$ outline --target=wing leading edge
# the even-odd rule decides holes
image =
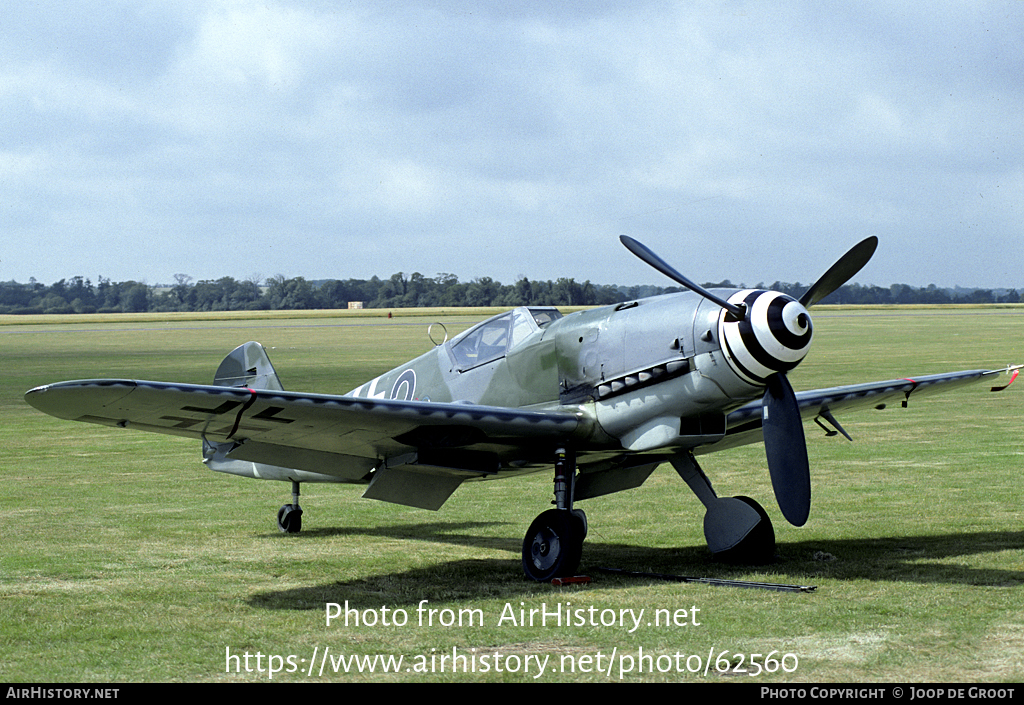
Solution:
[[[970,370],[819,389],[799,392],[795,395],[803,419],[829,418],[832,412],[871,408],[884,408],[890,404],[898,402],[906,407],[911,397],[915,399],[977,383],[1008,370]],[[755,400],[729,413],[727,419],[727,434],[722,441],[695,450],[697,454],[713,452],[752,443],[760,442],[763,409],[761,400]]]
[[[520,450],[534,443],[540,446],[593,437],[595,431],[592,417],[570,409],[545,411],[465,404],[373,399],[271,390],[117,379],[66,381],[35,388],[26,393],[26,401],[37,409],[58,418],[187,437],[232,447],[231,458],[323,472],[323,462],[338,458],[383,459],[417,451],[455,457],[468,449],[482,451]],[[796,396],[802,417],[807,420],[835,412],[889,405],[981,382],[1005,370],[971,370],[797,392]],[[762,400],[754,400],[728,414],[726,435],[721,441],[694,449],[699,454],[761,441]],[[472,471],[487,474],[483,466]]]

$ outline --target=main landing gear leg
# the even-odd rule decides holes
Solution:
[[[579,563],[582,551],[582,544],[587,532],[587,521],[583,510],[573,510],[573,493],[576,470],[575,453],[571,449],[559,448],[556,454],[554,490],[556,508],[544,512],[533,521],[525,536],[522,551],[522,562],[525,573],[530,579],[541,582],[549,581],[554,578],[574,575]]]
[[[732,563],[759,565],[771,563],[775,556],[775,536],[771,521],[762,506],[750,497],[719,498],[691,452],[687,451],[671,461],[674,468],[706,508],[707,512],[704,518],[704,532],[709,548],[717,559]]]
[[[292,481],[292,504],[283,505],[279,510],[277,516],[277,521],[280,531],[284,533],[299,533],[301,530],[301,524],[302,510],[299,504],[300,488],[300,483],[297,481]]]

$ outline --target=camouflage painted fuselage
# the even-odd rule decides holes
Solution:
[[[745,372],[723,341],[728,335],[726,315],[720,307],[688,291],[579,312],[563,317],[554,309],[525,307],[488,319],[430,351],[350,392],[353,397],[450,402],[518,408],[557,409],[584,415],[594,421],[589,437],[578,442],[579,450],[610,448],[643,451],[665,446],[694,447],[724,436],[726,412],[762,395],[764,382]],[[749,295],[753,292],[726,291],[725,296]]]

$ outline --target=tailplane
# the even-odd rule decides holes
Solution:
[[[284,389],[264,347],[259,342],[248,342],[233,350],[224,358],[215,375],[214,384],[218,386],[237,387],[283,391]]]

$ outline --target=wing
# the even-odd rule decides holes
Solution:
[[[795,394],[803,419],[816,419],[822,416],[838,427],[830,415],[834,412],[868,408],[884,408],[888,405],[899,402],[905,407],[912,396],[915,399],[981,382],[1007,370],[971,370],[805,391]],[[708,453],[747,444],[761,442],[762,406],[761,400],[755,400],[727,414],[727,432],[725,438],[717,443],[694,449],[697,454]]]
[[[59,418],[186,437],[204,441],[210,468],[266,479],[296,479],[292,469],[311,474],[301,480],[370,483],[365,497],[437,510],[464,479],[489,478],[547,467],[557,444],[601,437],[592,417],[571,409],[544,411],[461,404],[359,398],[269,390],[128,380],[81,380],[48,385],[29,390],[25,399],[39,410]],[[799,392],[796,397],[803,418],[831,417],[831,412],[886,405],[979,382],[1002,371],[974,370]],[[677,450],[669,448],[633,457],[614,446],[591,447],[579,461],[578,500],[640,486],[655,467]],[[733,411],[727,416],[727,433],[722,440],[693,449],[702,454],[761,441],[762,402],[757,399]],[[232,469],[242,462],[280,471],[277,475]]]
[[[321,474],[321,481],[375,482],[366,496],[436,509],[464,479],[514,471],[525,463],[534,453],[548,465],[553,446],[589,432],[591,420],[571,411],[534,411],[464,404],[370,399],[269,390],[128,380],[83,380],[52,384],[29,390],[25,399],[37,409],[59,418],[168,434],[202,440],[207,444],[207,456],[226,461],[245,461]]]

